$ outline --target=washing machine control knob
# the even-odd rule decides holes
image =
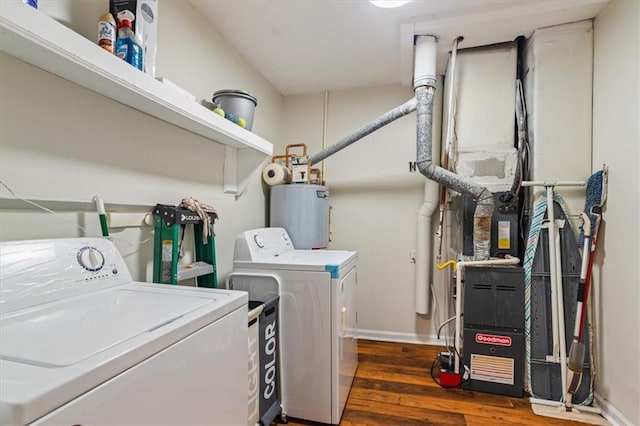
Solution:
[[[264,248],[264,242],[262,238],[259,234],[254,234],[254,238],[253,236],[254,241],[258,248]]]
[[[105,263],[105,259],[103,254],[97,248],[90,246],[85,246],[78,251],[77,256],[78,263],[87,271],[96,272],[102,269]]]

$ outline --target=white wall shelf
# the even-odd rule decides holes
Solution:
[[[225,192],[239,195],[246,187],[247,179],[266,157],[272,154],[273,146],[270,142],[219,116],[183,94],[144,73],[105,51],[92,42],[46,15],[19,1],[2,1],[0,7],[0,50],[21,60],[74,83],[162,120],[226,146],[225,163]]]

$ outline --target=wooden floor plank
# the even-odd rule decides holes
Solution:
[[[516,410],[513,408],[508,408],[488,406],[474,402],[460,401],[452,401],[448,399],[405,394],[400,396],[400,405],[410,407],[427,407],[434,410],[447,412],[452,411],[465,415],[473,415],[486,418],[492,421],[498,421],[507,422],[512,424],[569,425],[575,423],[560,420],[537,416],[528,407],[528,410]]]
[[[424,366],[414,366],[404,365],[400,363],[392,364],[383,364],[375,362],[365,361],[364,360],[359,363],[359,369],[373,373],[375,372],[381,374],[404,374],[418,377],[421,376],[429,376],[429,368],[425,368]]]
[[[357,398],[349,398],[345,412],[353,410],[358,411],[364,411],[368,413],[380,416],[381,421],[385,421],[389,417],[394,417],[410,420],[416,420],[421,422],[421,424],[454,425],[465,425],[464,415],[458,413],[441,411],[420,407],[411,407],[368,400],[364,400]]]
[[[365,379],[380,380],[391,382],[414,384],[426,386],[437,386],[429,375],[426,374],[425,369],[414,369],[410,371],[400,366],[395,367],[387,365],[385,366],[373,366],[363,365],[358,368],[356,377]]]
[[[464,415],[465,420],[467,426],[495,426],[493,425],[501,426],[505,426],[509,425],[510,426],[514,424],[513,422],[504,421],[481,416],[471,415]]]
[[[442,388],[432,380],[430,373],[431,363],[442,347],[433,346],[359,340],[359,367],[343,415],[341,425],[347,426],[406,425],[467,425],[471,426],[508,425],[556,425],[560,426],[576,424],[568,421],[537,416],[532,411],[527,398],[516,398],[466,390]],[[290,419],[289,426],[312,426],[318,423],[295,419]]]
[[[376,389],[370,389],[357,387],[353,387],[350,393],[349,398],[354,398],[373,401],[399,405],[400,403],[400,394],[395,392],[390,392],[382,390]]]
[[[366,426],[381,426],[394,425],[399,426],[420,425],[424,425],[424,422],[420,420],[407,419],[403,417],[393,416],[381,416],[377,414],[366,411],[350,410],[343,418],[341,425],[346,424]]]
[[[459,401],[506,408],[513,408],[514,406],[511,400],[502,396],[486,393],[457,389],[446,389],[439,386],[425,386],[413,384],[399,383],[382,380],[365,379],[358,377],[354,380],[353,388],[365,388],[395,393],[399,395],[403,394],[437,398],[453,402]]]
[[[391,366],[398,365],[398,360],[401,360],[403,366],[410,366],[419,368],[426,369],[430,368],[433,360],[421,359],[417,357],[408,357],[404,358],[400,357],[391,357],[383,355],[363,354],[359,356],[359,360],[363,362],[373,363],[381,365],[386,365]]]

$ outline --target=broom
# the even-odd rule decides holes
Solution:
[[[565,411],[572,411],[572,397],[578,389],[581,381],[585,351],[583,339],[584,324],[586,320],[587,305],[592,275],[592,271],[599,228],[602,215],[602,208],[607,198],[607,169],[606,164],[603,169],[593,174],[587,181],[585,208],[581,216],[583,220],[583,225],[580,236],[580,241],[583,248],[583,257],[577,299],[577,306],[573,340],[571,345],[568,359],[567,392],[565,399]]]
[[[581,214],[584,224],[580,237],[583,248],[583,257],[578,294],[578,306],[576,310],[576,326],[574,330],[574,336],[570,350],[567,368],[567,390],[564,403],[558,406],[554,402],[540,401],[536,404],[532,403],[532,410],[539,415],[593,424],[608,425],[607,421],[599,415],[601,411],[597,407],[579,406],[575,408],[572,404],[572,398],[579,386],[581,378],[585,351],[583,340],[583,333],[586,314],[588,297],[592,274],[592,270],[599,227],[602,214],[602,207],[606,201],[607,191],[607,165],[601,170],[595,173],[588,179],[587,184],[584,214]]]

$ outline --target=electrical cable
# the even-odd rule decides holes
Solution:
[[[19,196],[6,184],[0,179],[0,184],[6,188],[15,198],[34,206],[56,216],[72,223],[72,219],[68,218],[63,215],[41,205],[36,202],[23,198]],[[85,228],[77,224],[73,223],[73,226],[84,232],[86,232]]]
[[[446,349],[450,352],[454,352],[458,355],[459,359],[462,359],[462,357],[458,350],[454,346],[450,346],[448,340],[448,336],[449,335],[445,334],[445,345]],[[441,338],[440,337],[440,333],[442,329],[446,325],[455,319],[457,318],[454,316],[445,321],[439,328],[437,332],[437,339]],[[461,313],[461,317],[465,316]]]
[[[439,321],[438,317],[440,312],[437,292],[436,292],[434,284],[432,279],[430,286],[430,287],[434,300],[434,304],[433,317],[435,324],[437,330],[439,327]]]
[[[454,319],[455,319],[455,316],[447,320],[442,324],[440,326],[437,331],[437,339],[440,339],[440,333],[443,327]],[[446,334],[444,335],[445,339],[445,347],[446,347],[449,352],[450,350],[450,348],[448,340],[448,334]]]
[[[48,208],[43,206],[36,202],[22,197],[16,194],[7,184],[0,180],[0,184],[15,198],[38,208],[59,218],[63,219],[68,222],[73,222],[73,219],[65,216]],[[125,257],[129,256],[138,251],[141,246],[151,240],[153,237],[148,238],[139,243],[134,244],[124,239],[112,236],[107,237],[107,239],[114,241],[118,241],[132,247],[134,251],[122,256]],[[82,226],[75,223],[71,223],[72,226],[80,230],[87,235],[88,232],[86,228]]]
[[[437,337],[439,340],[440,336],[440,333],[443,327],[452,321],[456,319],[456,316],[453,316],[442,323],[440,327],[438,328],[437,333]]]

